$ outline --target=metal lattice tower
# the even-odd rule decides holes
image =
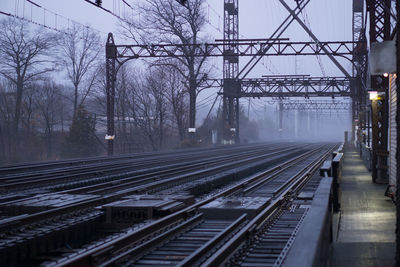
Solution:
[[[357,133],[358,141],[364,140],[363,135],[365,130],[369,131],[369,126],[367,126],[367,115],[369,110],[366,104],[367,90],[366,92],[367,72],[367,48],[365,32],[365,23],[364,0],[353,0],[352,26],[353,42],[358,42],[357,44],[353,43],[353,52],[354,52],[352,60],[353,64],[352,73],[353,77],[356,77],[352,85],[352,91],[353,95],[352,100],[352,140],[354,143],[356,132],[356,124],[358,124],[358,131]]]
[[[387,145],[388,141],[388,96],[388,89],[389,83],[388,78],[378,75],[371,75],[371,89],[387,94],[379,100],[372,103],[372,178],[374,182],[382,183],[386,183],[388,179],[387,167],[388,159],[388,149]],[[390,13],[391,7],[391,0],[368,0],[367,3],[370,16],[370,43],[387,41],[391,39],[391,17]]]
[[[238,2],[238,0],[224,0],[224,26],[223,69],[223,113],[222,117],[223,121],[222,138],[222,142],[226,144],[231,144],[239,141],[239,96],[241,87],[237,78],[239,71],[239,59],[238,46],[234,45],[239,38]]]

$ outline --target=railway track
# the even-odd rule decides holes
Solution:
[[[183,166],[187,168],[194,164],[209,164],[206,162],[218,162],[226,158],[228,153],[233,157],[245,157],[251,155],[246,149],[252,149],[254,153],[264,153],[268,151],[280,150],[280,146],[274,145],[270,147],[263,146],[261,147],[237,148],[228,150],[219,148],[215,150],[202,150],[196,153],[180,152],[164,155],[149,155],[142,157],[137,156],[129,158],[112,158],[110,161],[105,163],[101,161],[93,163],[83,164],[66,168],[51,168],[47,170],[39,171],[24,171],[20,173],[9,175],[0,172],[0,181],[1,183],[0,190],[5,191],[16,190],[20,191],[24,189],[42,187],[43,184],[55,184],[66,183],[71,186],[76,181],[78,186],[85,182],[89,184],[91,180],[97,181],[100,178],[112,179],[113,178],[119,179],[123,176],[131,176],[147,174],[151,171],[169,171],[173,168]],[[213,151],[212,155],[210,155],[210,151]]]
[[[306,171],[297,173],[297,178],[293,180],[291,185],[283,190],[278,196],[274,197],[272,202],[262,211],[225,244],[210,257],[200,265],[203,266],[218,266],[222,265],[233,266],[280,266],[308,209],[303,201],[303,205],[296,204],[297,196],[302,192],[313,192],[315,189],[315,180],[318,180],[319,175],[315,173],[326,158],[330,155],[330,151],[322,157],[318,158],[309,164]],[[311,184],[307,185],[308,181]]]
[[[24,246],[32,240],[47,238],[57,232],[65,232],[64,236],[69,236],[73,227],[80,231],[94,225],[102,224],[107,214],[104,209],[98,209],[125,199],[131,195],[146,194],[160,194],[166,196],[182,194],[197,197],[197,202],[180,206],[177,211],[171,211],[158,218],[132,223],[127,228],[115,230],[111,233],[105,233],[95,238],[86,237],[86,245],[65,250],[60,246],[56,246],[48,251],[39,249],[34,258],[39,265],[42,261],[47,265],[65,266],[110,265],[147,265],[161,261],[170,262],[172,266],[192,266],[206,260],[205,255],[210,256],[210,252],[221,248],[224,243],[234,237],[251,222],[253,216],[248,214],[235,218],[211,219],[204,215],[202,209],[209,204],[221,198],[263,198],[265,208],[271,203],[285,197],[294,184],[308,176],[310,168],[320,161],[333,146],[296,146],[290,145],[285,147],[279,146],[270,149],[251,147],[255,150],[245,159],[246,152],[228,156],[221,155],[207,161],[191,160],[192,168],[179,163],[168,164],[176,168],[167,168],[147,174],[137,175],[136,180],[129,176],[122,179],[116,184],[108,180],[98,183],[47,194],[52,196],[83,193],[94,197],[55,208],[28,214],[19,214],[2,220],[0,226],[1,239],[8,242],[0,242],[0,259],[4,262],[16,263],[5,252],[16,247],[20,244]],[[167,256],[166,251],[173,251],[175,245],[178,251],[175,256],[166,260],[162,255]],[[0,204],[0,208],[14,204],[21,200],[14,200]],[[76,222],[65,223],[65,218],[75,218]],[[27,201],[36,198],[31,196],[23,200]],[[47,232],[42,230],[47,228]]]
[[[299,156],[295,159],[290,160],[279,166],[253,175],[247,179],[216,194],[181,211],[154,222],[140,230],[134,232],[128,235],[119,238],[108,243],[101,244],[94,249],[86,251],[73,257],[65,259],[53,264],[59,266],[63,266],[84,265],[92,263],[96,265],[106,262],[106,265],[123,265],[126,261],[130,266],[134,262],[140,261],[140,258],[136,259],[130,259],[128,255],[141,255],[138,251],[139,248],[147,247],[149,245],[139,245],[145,243],[145,244],[158,243],[151,239],[147,240],[154,230],[163,232],[162,228],[167,232],[174,227],[180,228],[179,224],[180,220],[183,223],[198,214],[198,208],[220,197],[236,195],[243,191],[243,188],[247,185],[255,184],[261,180],[270,180],[275,176],[279,174],[282,169],[293,167],[295,163],[300,161],[309,156],[309,152],[308,154]],[[196,254],[191,254],[184,257],[181,255],[182,262],[188,261],[187,265],[176,264],[176,257],[171,265],[186,266],[192,266],[193,262],[201,258]],[[201,247],[203,246],[215,249],[213,237],[201,245],[197,250],[204,251],[200,254],[206,253],[207,249]],[[230,236],[233,232],[237,232],[239,228],[230,228],[230,230],[219,232],[224,236]],[[154,259],[154,263],[159,260],[168,262],[168,259],[158,259],[155,255],[162,254],[156,252],[147,257]],[[307,176],[307,172],[303,172],[301,177]],[[208,222],[213,222],[204,218],[202,220]],[[148,263],[153,262],[148,258],[146,258]],[[320,149],[316,149],[312,152],[316,153]],[[157,234],[155,240],[160,238]],[[113,255],[117,254],[114,261]],[[321,160],[321,154],[317,157]],[[287,190],[281,194],[287,194]],[[221,242],[221,238],[218,238],[218,242]],[[132,246],[131,250],[126,248]],[[233,219],[229,221],[233,224]],[[244,217],[240,220],[246,220]],[[111,260],[105,261],[111,257]],[[141,264],[147,262],[145,260]]]
[[[152,157],[167,156],[194,153],[205,152],[210,151],[225,150],[225,147],[221,146],[222,147],[204,148],[188,149],[172,151],[164,152],[155,152],[139,153],[122,155],[109,157],[110,156],[106,156],[87,158],[82,158],[66,160],[48,161],[43,161],[35,163],[30,163],[14,164],[4,165],[0,166],[0,177],[7,175],[26,173],[29,172],[29,173],[48,172],[49,170],[72,167],[76,167],[82,165],[87,165],[95,163],[102,163],[106,162],[122,160],[131,159],[140,159]],[[242,147],[239,144],[237,147],[238,148]]]

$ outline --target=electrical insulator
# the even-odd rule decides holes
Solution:
[[[102,0],[96,0],[95,2],[97,6],[101,7],[102,3]]]

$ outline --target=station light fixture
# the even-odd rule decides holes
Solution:
[[[115,139],[115,135],[106,135],[105,138],[105,140],[114,140]]]
[[[378,100],[382,100],[384,95],[386,94],[383,92],[371,91],[367,92],[369,93],[369,100],[374,101]]]
[[[370,91],[368,92],[369,94],[369,100],[374,101],[372,100],[377,100],[378,94],[378,92],[376,91]]]

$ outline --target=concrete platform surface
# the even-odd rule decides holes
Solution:
[[[379,267],[394,266],[395,248],[395,206],[389,198],[383,195],[386,189],[386,185],[376,184],[372,183],[371,173],[366,168],[361,159],[357,151],[346,151],[341,186],[342,190],[341,209],[340,213],[334,215],[333,241],[329,266],[338,267],[364,267],[375,266]]]

